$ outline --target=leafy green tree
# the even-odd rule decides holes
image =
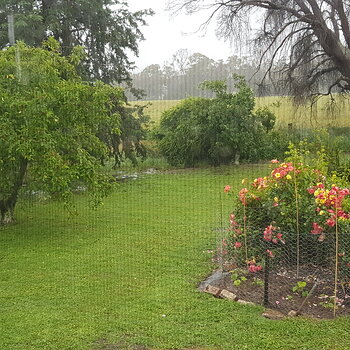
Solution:
[[[120,133],[113,132],[113,127],[107,123],[101,124],[98,134],[99,138],[107,145],[109,157],[114,158],[114,168],[119,167],[124,159],[129,159],[135,167],[138,162],[138,157],[145,159],[147,155],[147,150],[143,142],[148,136],[150,117],[144,114],[144,109],[149,105],[136,105],[132,106],[128,105],[121,105],[115,104],[114,110],[120,117]]]
[[[216,97],[212,99],[202,98],[192,98],[186,99],[172,109],[165,111],[162,117],[159,129],[156,135],[159,141],[159,146],[161,151],[171,164],[176,165],[192,166],[201,161],[208,162],[213,165],[217,165],[234,161],[238,163],[240,159],[250,160],[263,158],[261,147],[264,143],[264,139],[274,126],[275,116],[266,109],[254,112],[254,97],[252,91],[241,77],[236,77],[236,83],[237,93],[228,93],[225,81],[207,81],[201,84],[202,88],[208,89],[215,93]]]
[[[207,160],[206,150],[210,147],[205,137],[206,123],[208,119],[208,110],[210,106],[210,100],[202,98],[189,98],[184,100],[178,105],[164,112],[161,119],[160,126],[155,135],[159,142],[159,147],[161,152],[167,159],[170,164],[175,165],[183,165],[187,167],[192,166],[198,161],[203,160]]]
[[[101,159],[108,157],[108,149],[99,137],[98,132],[102,125],[109,125],[109,133],[118,135],[120,131],[120,114],[115,110],[124,104],[124,91],[120,88],[115,88],[103,83],[85,83],[79,76],[73,63],[78,63],[81,52],[76,48],[70,56],[64,57],[59,54],[59,44],[53,39],[49,39],[42,48],[31,48],[22,43],[0,51],[0,122],[0,223],[4,224],[14,220],[14,210],[19,192],[25,182],[27,189],[38,188],[58,199],[69,201],[73,189],[79,185],[84,185],[98,202],[112,187],[109,176],[103,173]],[[16,64],[16,52],[21,55],[21,70]]]
[[[138,41],[144,39],[139,27],[145,24],[145,17],[152,14],[152,10],[144,10],[133,13],[128,10],[126,2],[117,0],[65,0],[61,1],[55,0],[0,0],[0,47],[3,48],[9,44],[7,21],[7,17],[11,12],[14,16],[15,34],[17,40],[21,40],[32,46],[39,46],[44,39],[52,36],[61,43],[63,56],[70,55],[74,47],[79,45],[84,47],[86,51],[86,58],[81,73],[90,80],[99,80],[109,83],[118,83],[129,80],[129,70],[134,66],[128,57],[128,51],[138,55]]]

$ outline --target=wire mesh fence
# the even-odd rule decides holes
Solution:
[[[226,236],[221,242],[222,264],[223,269],[231,272],[229,280],[236,295],[241,299],[276,308],[287,313],[292,310],[305,314],[320,317],[329,317],[350,312],[350,264],[347,257],[350,247],[350,232],[339,235],[335,232],[327,234],[327,238],[321,241],[315,237],[309,239],[301,234],[299,241],[289,242],[284,244],[280,242],[276,244],[259,239],[262,232],[247,226],[247,242],[240,245],[230,237]],[[289,233],[281,233],[287,237]]]
[[[350,306],[350,232],[349,228],[350,214],[346,212],[349,190],[332,184],[328,190],[326,184],[314,181],[313,186],[302,181],[310,170],[299,170],[289,162],[289,172],[285,172],[283,180],[280,176],[274,178],[275,169],[270,177],[260,178],[239,192],[235,204],[235,212],[230,214],[229,223],[221,238],[219,246],[219,255],[223,270],[229,271],[231,276],[226,278],[228,285],[238,298],[275,308],[287,313],[291,311],[323,318],[333,317],[349,312]]]

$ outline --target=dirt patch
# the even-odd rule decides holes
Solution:
[[[91,349],[92,350],[148,350],[148,348],[147,348],[142,345],[128,345],[123,341],[122,341],[115,343],[111,343],[106,339],[98,339],[93,345]]]
[[[315,272],[315,268],[303,266],[302,272],[298,277],[293,269],[289,270],[285,268],[280,268],[270,272],[268,280],[268,307],[277,310],[286,315],[292,310],[299,311],[300,315],[322,319],[325,318],[329,319],[334,317],[334,280],[333,275],[330,271],[317,269],[317,278]],[[238,299],[247,301],[260,305],[264,304],[265,277],[264,272],[249,273],[242,269],[233,269],[231,272],[225,272],[217,271],[206,280],[201,283],[200,289],[203,290],[209,284],[220,289],[229,291],[236,295]],[[346,315],[350,313],[350,287],[338,284],[337,287],[336,312],[336,316]]]
[[[151,349],[147,348],[142,345],[128,345],[123,341],[118,342],[113,344],[108,342],[106,339],[99,339],[99,340],[95,342],[91,350],[149,350]],[[208,348],[206,347],[192,347],[188,348],[174,348],[171,350],[208,350]],[[211,350],[215,350],[217,348],[210,348]]]

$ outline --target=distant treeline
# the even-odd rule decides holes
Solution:
[[[162,65],[157,64],[153,64],[145,68],[142,72],[132,75],[133,84],[134,88],[143,90],[145,95],[142,100],[169,100],[186,98],[190,96],[199,97],[212,97],[211,93],[200,89],[199,84],[206,80],[226,80],[229,88],[233,89],[233,80],[230,78],[235,74],[244,76],[256,95],[262,96],[277,95],[282,95],[277,78],[274,85],[268,76],[264,78],[264,69],[258,69],[259,63],[253,57],[239,57],[234,55],[228,58],[226,61],[222,60],[215,61],[200,53],[190,54],[188,50],[181,49],[177,51],[173,56],[171,62],[167,62]],[[128,100],[135,100],[135,97],[130,95]]]
[[[289,95],[291,90],[289,89],[290,78],[285,70],[285,63],[281,62],[272,67],[267,66],[260,62],[253,56],[240,57],[235,55],[231,56],[226,60],[214,60],[200,53],[191,53],[185,49],[181,49],[174,54],[170,62],[165,62],[163,65],[155,64],[148,66],[140,72],[132,75],[133,87],[144,92],[141,100],[177,100],[189,97],[213,97],[214,95],[210,92],[201,90],[198,85],[204,81],[226,80],[229,90],[233,92],[233,75],[240,75],[244,77],[256,96],[282,96]],[[326,78],[323,82],[324,86],[318,86],[320,91],[327,90],[329,83]],[[136,100],[135,96],[130,93],[126,95],[130,101]]]

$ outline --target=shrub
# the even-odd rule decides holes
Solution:
[[[242,78],[236,78],[237,94],[227,93],[225,83],[221,81],[209,81],[202,84],[203,88],[211,90],[216,93],[216,97],[212,99],[200,98],[189,98],[173,108],[163,113],[159,128],[156,133],[160,149],[171,165],[192,166],[199,162],[206,161],[213,165],[218,165],[241,160],[259,160],[261,148],[264,144],[264,139],[274,126],[275,116],[266,108],[254,112],[254,97],[252,91],[246,84]]]
[[[239,265],[244,266],[248,264],[249,271],[254,272],[261,270],[267,257],[276,258],[274,263],[283,263],[287,265],[305,263],[318,266],[329,266],[334,263],[334,256],[340,254],[343,265],[339,266],[342,272],[349,268],[350,257],[345,254],[350,245],[350,190],[346,187],[347,183],[342,179],[334,175],[327,174],[326,154],[321,150],[316,158],[310,159],[308,163],[304,163],[305,153],[291,145],[288,157],[285,162],[280,163],[276,159],[271,161],[272,165],[271,173],[267,176],[256,178],[252,183],[241,189],[235,199],[235,208],[230,217],[229,235],[226,242],[228,256],[233,259]],[[230,186],[225,186],[225,192],[232,193]]]

